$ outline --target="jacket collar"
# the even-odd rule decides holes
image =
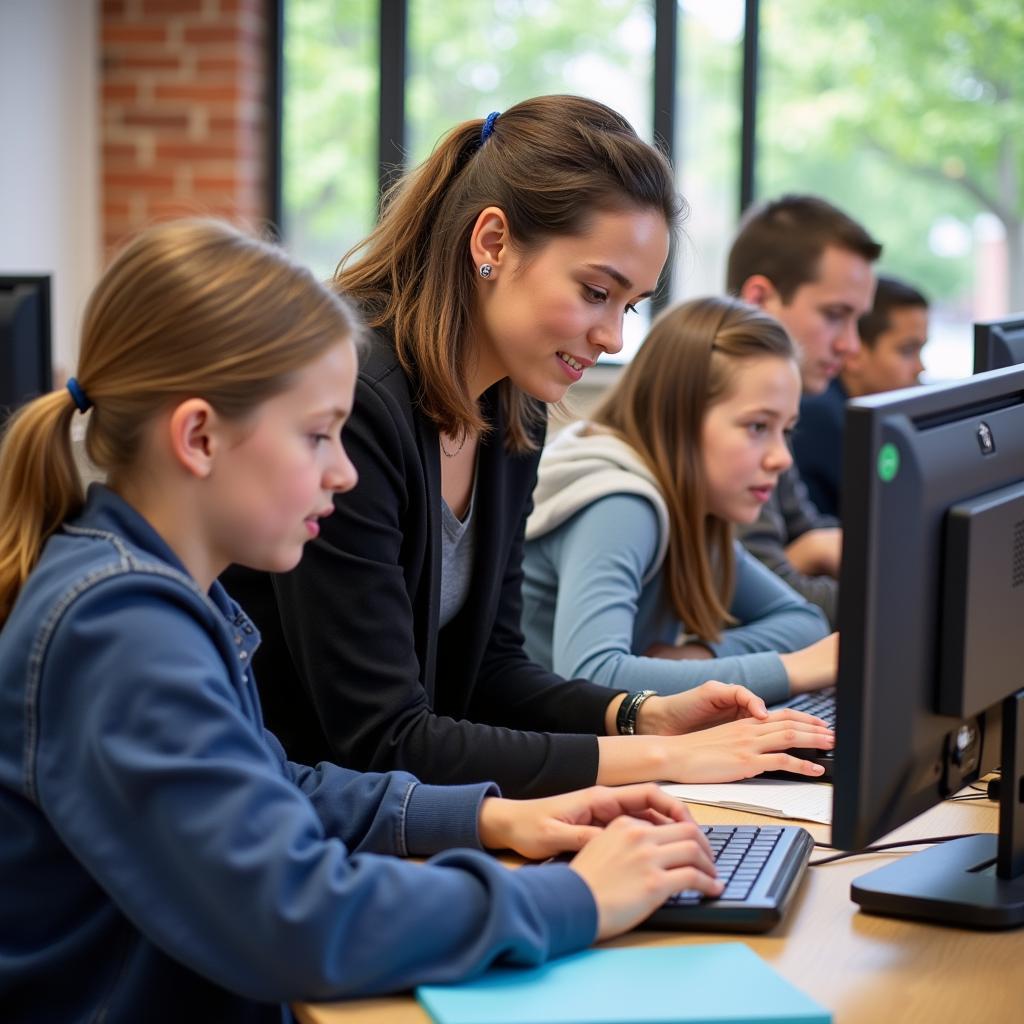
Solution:
[[[128,543],[131,547],[168,565],[191,579],[191,575],[179,558],[164,539],[146,519],[122,497],[105,485],[95,482],[89,486],[85,505],[79,516],[69,524],[75,527],[114,534]],[[231,600],[218,581],[214,582],[207,595],[222,614],[234,620],[239,610],[235,602]]]

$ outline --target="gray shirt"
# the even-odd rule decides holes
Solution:
[[[473,492],[465,516],[460,520],[442,498],[441,536],[442,542],[441,565],[441,583],[439,627],[443,628],[455,617],[464,605],[470,586],[475,545],[475,520],[473,515],[476,489],[476,480],[474,476]]]

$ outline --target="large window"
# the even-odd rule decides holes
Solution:
[[[656,116],[675,112],[658,137],[672,149],[680,188],[692,207],[671,279],[670,299],[722,290],[725,258],[741,207],[742,181],[755,183],[754,199],[796,190],[819,193],[856,216],[886,245],[881,267],[923,288],[934,301],[933,334],[925,356],[931,378],[960,376],[971,371],[971,321],[1024,308],[1024,81],[1020,68],[1024,28],[1018,5],[1000,0],[919,0],[901,5],[873,0],[479,0],[281,0],[285,6],[283,230],[295,254],[327,274],[344,251],[374,223],[385,117],[379,116],[379,38],[394,21],[406,26],[404,61],[383,68],[404,97],[405,123],[400,135],[408,164],[419,161],[451,125],[543,92],[575,92],[603,100],[623,112],[645,138],[653,138]],[[655,104],[666,33],[675,71]],[[744,52],[745,16],[757,15],[759,45]],[[756,71],[759,84],[755,103],[743,107],[741,82]],[[634,351],[645,325],[634,317],[623,356]]]

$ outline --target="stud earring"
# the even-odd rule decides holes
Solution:
[[[488,263],[484,263],[479,268],[479,276],[486,279],[492,275],[493,271],[492,265]]]

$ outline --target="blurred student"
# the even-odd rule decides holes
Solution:
[[[858,320],[859,348],[846,356],[840,374],[821,395],[806,395],[801,402],[799,426],[793,437],[794,457],[811,500],[822,514],[839,517],[840,512],[842,441],[845,406],[848,399],[917,385],[924,368],[921,356],[928,337],[928,301],[920,291],[895,278],[879,275],[872,310]]]
[[[744,689],[713,682],[685,693],[643,700],[639,693],[555,675],[527,658],[520,626],[523,534],[545,431],[545,403],[558,401],[600,356],[621,349],[623,318],[655,290],[682,203],[664,155],[638,137],[626,120],[603,104],[575,96],[545,96],[455,127],[391,195],[378,226],[344,263],[335,284],[357,302],[372,330],[345,439],[361,483],[336,501],[336,509],[294,573],[237,580],[268,642],[260,665],[271,719],[292,755],[302,760],[330,759],[372,770],[405,769],[430,782],[462,783],[494,778],[510,796],[535,796],[593,785],[653,780],[729,781],[790,763],[784,733],[794,727],[816,746],[832,739],[812,718],[766,718],[763,703]]]
[[[492,785],[432,788],[405,774],[363,775],[326,763],[314,768],[291,763],[263,724],[250,664],[260,639],[248,617],[215,580],[230,561],[281,573],[293,567],[332,509],[332,496],[354,487],[357,474],[341,443],[341,428],[351,412],[356,369],[355,322],[344,303],[276,249],[211,222],[178,222],[154,228],[131,244],[99,282],[86,312],[78,371],[65,388],[31,402],[11,421],[0,449],[0,994],[4,1021],[278,1021],[291,1019],[286,1003],[399,990],[424,981],[446,982],[478,972],[493,961],[535,964],[630,927],[678,889],[720,892],[706,842],[679,803],[652,786],[591,790],[532,802],[502,800]],[[75,414],[89,410],[88,454],[110,479],[82,496],[68,438]],[[508,871],[480,848],[511,848],[535,858],[587,846],[570,863]],[[430,856],[452,846],[470,847],[414,865],[388,855]]]
[[[876,283],[872,267],[882,248],[857,222],[825,200],[809,195],[786,195],[753,209],[744,219],[730,251],[727,270],[727,291],[767,311],[783,324],[799,349],[803,394],[821,394],[840,371],[844,360],[860,348],[856,321],[871,308]],[[806,598],[821,607],[834,627],[838,609],[838,576],[842,537],[836,520],[821,513],[808,496],[796,465],[787,470],[755,523],[740,528],[739,535],[746,548]]]

